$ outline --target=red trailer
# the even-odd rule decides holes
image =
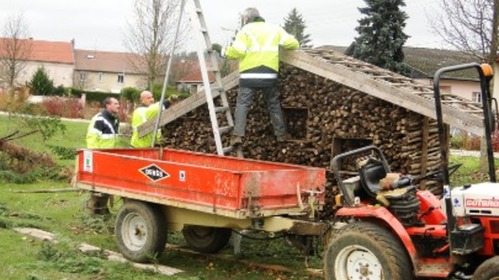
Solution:
[[[170,149],[151,148],[140,149],[79,150],[76,177],[76,186],[90,191],[123,197],[125,202],[117,215],[116,228],[116,235],[121,252],[129,259],[142,262],[162,252],[165,246],[167,228],[182,231],[187,242],[192,248],[201,252],[216,252],[227,244],[232,229],[257,229],[272,232],[283,231],[300,233],[306,235],[318,235],[323,232],[322,224],[312,222],[314,214],[324,203],[325,169],[204,154]]]

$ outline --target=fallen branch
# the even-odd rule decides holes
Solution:
[[[63,188],[61,189],[47,189],[29,190],[11,190],[11,192],[18,193],[55,193],[74,192],[82,190],[78,188]]]

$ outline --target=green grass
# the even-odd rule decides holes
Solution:
[[[93,218],[84,213],[83,204],[88,195],[81,193],[19,193],[14,191],[26,191],[31,190],[68,187],[67,183],[41,182],[41,183],[21,185],[5,184],[0,188],[0,229],[0,239],[9,253],[0,255],[0,267],[9,272],[9,279],[176,279],[276,279],[279,274],[238,263],[239,259],[251,260],[255,262],[277,264],[296,267],[298,272],[304,269],[304,257],[295,249],[285,245],[282,239],[270,242],[244,239],[242,245],[243,254],[230,260],[220,260],[201,255],[192,255],[168,249],[163,256],[157,260],[159,264],[169,265],[187,271],[178,276],[169,277],[153,274],[83,254],[74,249],[76,243],[85,242],[106,249],[118,251],[113,237],[114,225],[114,215],[122,203],[117,202],[110,216]],[[61,244],[47,246],[45,242],[13,232],[12,227],[33,227],[54,233]],[[180,234],[171,232],[168,240],[178,245],[186,245]],[[280,279],[307,279],[306,275],[297,272],[296,274],[284,274]],[[40,258],[40,254],[47,254],[46,250],[53,250],[52,254],[61,255],[56,258]],[[228,248],[223,252],[230,254],[232,249]],[[320,263],[318,257],[310,263]],[[16,247],[25,252],[12,250]],[[32,275],[39,278],[26,278]]]
[[[71,186],[66,182],[42,181],[36,183],[24,184],[3,183],[0,187],[0,232],[1,248],[5,250],[0,255],[0,268],[4,279],[193,279],[224,279],[239,280],[256,279],[260,280],[273,279],[311,279],[303,273],[305,258],[295,249],[285,244],[282,239],[273,241],[255,241],[248,239],[242,239],[242,255],[223,260],[203,255],[193,255],[168,249],[156,262],[171,266],[187,271],[177,276],[168,277],[136,269],[127,265],[104,260],[99,257],[84,254],[75,249],[76,244],[83,242],[114,251],[118,251],[114,238],[114,216],[121,205],[121,201],[117,200],[108,217],[90,217],[82,209],[88,194],[79,192],[61,193],[20,193],[16,191],[66,188]],[[56,156],[49,146],[59,146],[71,149],[85,148],[84,140],[88,123],[63,122],[66,127],[65,134],[59,133],[45,142],[40,134],[35,134],[12,141],[16,144],[39,152],[43,152]],[[33,227],[54,233],[61,242],[57,244],[52,244],[16,233],[11,229],[15,227]],[[22,133],[30,131],[19,119],[0,116],[0,138],[18,130]],[[240,263],[239,260],[248,260],[258,263],[276,264],[296,268],[297,273],[283,273],[266,270]],[[182,246],[186,245],[180,233],[169,232],[169,243]],[[58,160],[58,164],[70,167],[74,166],[74,160]],[[310,262],[320,268],[321,260],[315,256]],[[232,254],[232,248],[227,248],[223,253]]]
[[[483,172],[480,172],[480,168],[482,165],[480,158],[476,157],[464,156],[451,156],[450,159],[451,165],[461,163],[462,165],[450,178],[450,182],[452,187],[461,186],[465,184],[470,184],[488,181],[489,177],[487,171]],[[496,171],[499,166],[499,160],[495,159],[495,163]]]
[[[37,183],[20,185],[9,183],[0,184],[0,247],[3,251],[0,255],[0,266],[2,279],[151,279],[223,279],[239,280],[313,279],[304,274],[305,258],[299,251],[290,246],[282,239],[270,241],[256,241],[244,238],[241,245],[242,255],[223,260],[203,255],[190,254],[168,249],[163,256],[156,261],[160,264],[169,265],[186,271],[177,276],[169,277],[135,269],[126,264],[120,264],[105,260],[99,255],[84,254],[75,249],[76,243],[85,242],[106,249],[118,251],[113,235],[114,227],[114,216],[121,205],[121,201],[117,200],[110,216],[93,218],[84,213],[83,206],[88,194],[79,192],[63,193],[22,193],[14,192],[32,190],[70,187],[69,183],[57,181],[42,181]],[[85,148],[84,140],[88,123],[64,122],[67,132],[57,134],[45,143],[41,135],[37,134],[13,141],[17,144],[41,152],[45,152],[55,156],[49,146],[59,146],[71,149]],[[482,177],[475,174],[480,165],[479,158],[451,156],[451,161],[465,163],[452,177],[453,186],[469,182],[481,181]],[[54,233],[61,242],[57,244],[51,244],[15,233],[12,227],[35,227]],[[0,116],[0,137],[18,130],[26,132],[30,131],[18,120]],[[293,268],[297,273],[282,273],[257,268],[240,262],[245,260],[260,263],[280,265]],[[186,245],[181,234],[169,232],[169,242],[181,246]],[[308,262],[312,268],[321,268],[321,259],[313,256]],[[60,165],[72,167],[75,160],[57,160]],[[229,246],[223,253],[232,254],[232,250]]]

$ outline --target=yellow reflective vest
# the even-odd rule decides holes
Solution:
[[[119,125],[119,121],[117,117],[106,110],[103,110],[94,116],[91,121],[88,127],[86,138],[86,142],[87,148],[92,149],[96,148],[100,149],[111,148],[116,148],[117,144],[118,133]]]
[[[138,132],[138,127],[149,120],[157,116],[159,112],[160,107],[160,103],[158,102],[146,107],[142,105],[134,110],[132,117],[132,121],[131,125],[133,130],[130,145],[135,148],[144,148],[151,147],[153,136],[152,132],[142,137],[139,137]],[[159,128],[156,137],[156,143],[158,143],[161,138],[161,131]]]
[[[225,50],[225,57],[229,59],[238,59],[240,75],[241,80],[246,78],[251,79],[277,79],[277,73],[279,70],[279,47],[289,50],[295,50],[299,48],[299,42],[293,36],[289,34],[280,26],[268,24],[263,21],[256,21],[247,24],[239,31],[232,45]]]

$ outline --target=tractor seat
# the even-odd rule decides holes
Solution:
[[[365,192],[372,198],[376,198],[377,194],[381,188],[379,184],[380,180],[387,176],[387,171],[384,166],[382,161],[371,157],[369,157],[367,161],[360,168],[359,173],[360,177],[361,185]]]

